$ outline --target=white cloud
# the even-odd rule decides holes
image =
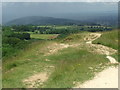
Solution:
[[[2,2],[118,2],[120,0],[2,0]]]

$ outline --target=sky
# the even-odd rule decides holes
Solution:
[[[113,2],[113,0],[109,0],[110,1],[112,2],[107,2],[108,0],[84,0],[84,2],[81,1],[83,0],[77,0],[81,2],[71,2],[69,1],[74,1],[72,0],[65,0],[69,2],[66,2],[47,2],[47,1],[48,0],[44,0],[45,2],[35,2],[35,1],[41,1],[43,0],[35,0],[32,2],[33,0],[32,0],[28,0],[31,1],[31,2],[28,2],[27,1],[27,0],[26,1],[26,2],[18,2],[20,0],[17,0],[17,2],[13,2],[14,1],[16,0],[10,0],[12,1],[10,2],[7,1],[9,0],[4,0],[4,2],[2,4],[2,13],[3,21],[7,22],[14,19],[22,17],[31,16],[48,16],[53,17],[64,18],[68,17],[69,18],[78,17],[79,15],[83,15],[93,13],[91,14],[96,13],[116,13],[118,11],[117,2],[117,0],[116,1],[116,2]],[[49,0],[49,1],[53,1],[54,0]],[[57,1],[61,1],[63,0],[59,0]],[[0,6],[1,8],[1,4]],[[100,1],[102,2],[99,2]]]
[[[29,16],[42,16],[59,17],[61,18],[66,17],[72,15],[74,16],[75,14],[77,15],[82,14],[80,15],[84,14],[82,15],[93,13],[113,13],[119,11],[117,10],[118,6],[117,8],[117,3],[112,2],[110,3],[106,2],[108,3],[103,2],[101,3],[97,3],[93,2],[95,3],[81,2],[10,2],[12,3],[8,2],[4,2],[2,6],[3,6],[2,9],[2,14],[3,18],[6,22],[7,19],[7,21],[17,18]]]
[[[0,25],[2,22],[2,4],[0,2]]]
[[[118,2],[119,0],[0,0],[0,23],[2,21],[2,5],[1,2],[13,2],[13,3],[16,3],[16,2],[88,2],[88,3],[95,3],[95,2]],[[18,10],[17,10],[18,8],[16,8],[16,10],[14,9],[12,10],[12,8],[11,8],[11,12],[13,12],[14,15],[12,15],[11,13],[5,13],[9,15],[7,16],[9,18],[8,16],[12,16],[16,18],[19,16],[15,15],[17,13]],[[8,7],[9,8],[10,5],[9,5],[9,3],[3,5],[3,7],[6,7],[6,8]],[[23,8],[25,8],[25,10],[23,9],[23,12],[25,12],[25,10],[27,10],[26,6],[24,7],[24,5],[21,5],[21,7],[23,6]],[[11,19],[13,19],[12,17],[10,17]],[[22,14],[19,13],[22,16]],[[31,13],[28,13],[28,14],[31,14]],[[16,7],[16,5],[14,4],[15,6]],[[16,11],[16,13],[14,13]],[[25,15],[23,15],[24,17]],[[101,6],[102,7],[102,6]],[[8,10],[9,10],[9,9]],[[6,10],[7,11],[7,10]],[[29,10],[28,10],[29,11]],[[10,11],[9,12],[10,12]],[[21,12],[21,11],[20,11]]]
[[[0,0],[3,2],[118,2],[120,0]]]

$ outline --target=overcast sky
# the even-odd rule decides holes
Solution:
[[[96,13],[114,13],[118,11],[117,3],[113,2],[108,3],[107,1],[107,3],[103,2],[99,3],[97,2],[91,3],[85,2],[87,3],[83,2],[10,2],[12,3],[8,2],[4,2],[2,6],[3,6],[2,8],[2,12],[3,18],[4,20],[8,20],[8,21],[16,18],[28,16],[42,16],[59,17],[64,17],[66,15],[75,14],[73,15],[77,14],[75,15],[83,14],[83,16],[85,12],[85,14]]]
[[[3,2],[118,2],[120,0],[0,0]]]

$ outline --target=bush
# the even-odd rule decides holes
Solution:
[[[18,39],[25,40],[23,39],[29,40],[30,38],[30,34],[28,33],[15,33],[11,36],[13,37],[20,38]]]
[[[3,36],[2,41],[2,47],[3,45],[2,50],[2,56],[4,57],[15,56],[18,52],[19,50],[24,49],[27,43],[28,42],[24,40],[29,40],[30,38],[30,34],[28,33],[20,33],[22,32],[18,33],[14,32],[14,30],[9,27],[5,27],[4,26],[3,31],[2,38]],[[27,28],[26,29],[27,31]]]
[[[11,37],[4,37],[3,40],[3,44],[8,44],[14,47],[14,46],[20,42],[21,40],[19,38]]]
[[[8,44],[3,44],[2,51],[2,56],[5,57],[11,56],[16,50],[16,49]]]
[[[29,40],[30,38],[30,34],[28,33],[23,33],[23,35],[24,39]]]
[[[20,41],[20,42],[16,44],[16,48],[19,49],[24,49],[27,43],[26,41]]]

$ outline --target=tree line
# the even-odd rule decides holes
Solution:
[[[27,40],[30,40],[30,34],[28,33],[22,33],[14,32],[13,29],[12,31],[10,27],[3,27],[2,30],[3,34],[2,35],[2,55],[3,57],[7,57],[12,55],[16,55],[16,52],[21,49],[25,49],[24,48],[27,43]]]
[[[112,28],[111,27],[103,26],[104,27],[100,26],[93,26],[95,25],[86,27],[84,25],[80,26],[82,25],[72,25],[69,27],[64,26],[66,27],[64,28],[55,28],[60,26],[50,25],[52,26],[46,26],[48,25],[44,26],[40,26],[26,25],[15,25],[10,27],[15,31],[19,32],[23,32],[27,31],[36,33],[41,34],[66,34],[73,33],[77,33],[81,31],[97,32],[108,31],[108,30],[112,30]]]

